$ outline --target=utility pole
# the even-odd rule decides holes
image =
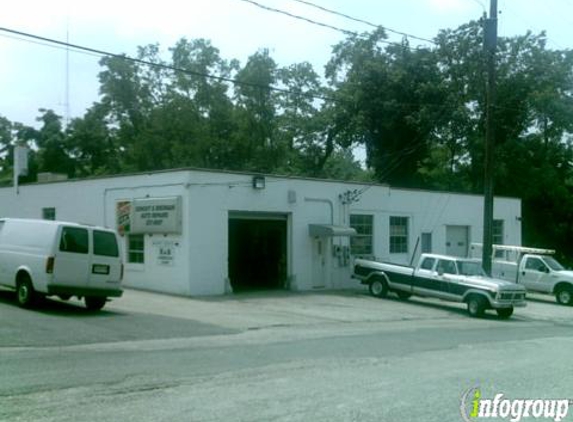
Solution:
[[[483,267],[487,274],[491,276],[492,256],[493,230],[494,182],[493,172],[494,166],[495,135],[494,112],[496,91],[495,86],[495,73],[497,38],[497,17],[498,11],[497,4],[497,0],[490,0],[490,17],[485,19],[484,34],[484,46],[487,64],[486,129],[484,173],[484,191],[483,242],[482,259]]]

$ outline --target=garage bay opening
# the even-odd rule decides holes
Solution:
[[[241,292],[259,290],[287,289],[287,216],[278,214],[233,212],[229,214],[228,271],[233,292]]]

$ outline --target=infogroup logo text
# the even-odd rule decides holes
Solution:
[[[480,419],[500,418],[509,420],[511,422],[519,422],[525,419],[547,419],[556,422],[562,421],[568,414],[570,403],[570,399],[510,399],[505,397],[503,393],[496,393],[492,399],[483,398],[482,393],[480,388],[477,387],[466,390],[462,396],[460,409],[462,418],[465,422],[474,422]]]

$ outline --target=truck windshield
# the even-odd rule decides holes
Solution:
[[[564,269],[564,267],[556,260],[552,257],[544,257],[544,260],[547,265],[554,271],[563,271]]]
[[[479,262],[469,261],[458,261],[458,266],[460,274],[468,276],[484,276],[485,274]]]

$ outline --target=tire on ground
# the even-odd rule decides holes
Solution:
[[[501,308],[496,310],[497,313],[500,318],[506,319],[510,317],[513,313],[514,309],[513,307],[508,307],[510,308]]]
[[[369,284],[369,290],[371,295],[379,298],[386,297],[388,292],[388,286],[386,281],[383,277],[379,276],[374,276]]]
[[[467,300],[467,308],[468,312],[471,317],[480,317],[484,315],[487,304],[486,299],[482,296],[475,294],[471,294]]]
[[[555,294],[556,300],[559,304],[566,305],[571,305],[573,302],[573,290],[571,287],[567,286],[560,286],[562,287],[558,287]]]
[[[104,306],[107,300],[107,298],[106,297],[102,297],[86,296],[84,299],[86,307],[89,310],[96,311],[101,310]]]
[[[17,279],[16,288],[17,302],[19,306],[25,308],[29,308],[33,306],[36,301],[37,295],[33,287],[32,281],[30,276],[26,273],[19,274]]]

